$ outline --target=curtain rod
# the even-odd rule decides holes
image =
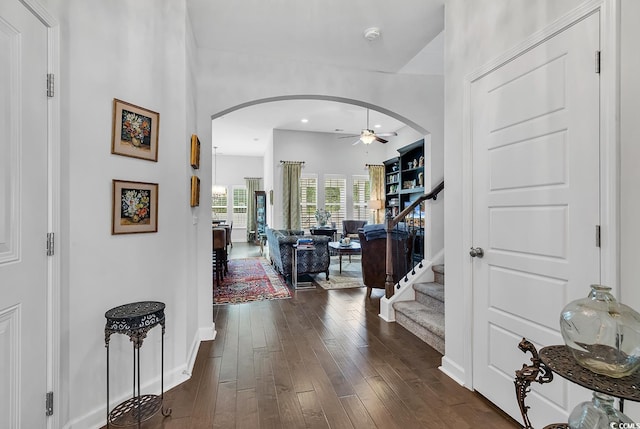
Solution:
[[[280,160],[280,163],[283,164],[305,164],[305,161],[288,161]]]
[[[365,167],[377,166],[384,167],[384,164],[365,164]]]
[[[247,179],[262,179],[262,177],[244,177],[245,181]]]

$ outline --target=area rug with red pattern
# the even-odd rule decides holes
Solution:
[[[228,271],[219,287],[216,283],[214,275],[214,305],[221,304],[227,304],[276,299],[285,299],[291,297],[291,293],[285,282],[265,258],[247,258],[243,259],[229,259],[228,264]]]

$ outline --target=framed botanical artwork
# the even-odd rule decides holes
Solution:
[[[194,174],[191,178],[191,194],[190,203],[191,207],[194,207],[199,206],[200,190],[200,179],[196,176]]]
[[[158,226],[157,216],[158,214],[158,183],[152,183],[119,180],[113,179],[112,184],[112,235],[120,234],[141,233],[157,232]]]
[[[201,145],[197,135],[193,134],[191,137],[190,163],[193,169],[199,169],[200,159],[200,147]]]
[[[113,129],[111,153],[131,157],[143,159],[157,162],[158,150],[159,113],[116,99],[114,99],[113,114]]]

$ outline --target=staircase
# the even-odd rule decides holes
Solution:
[[[444,265],[436,265],[432,267],[434,274],[434,282],[424,283],[418,283],[413,285],[416,297],[415,301],[405,301],[393,303],[393,307],[396,313],[396,322],[408,330],[442,354],[445,352],[444,309]]]

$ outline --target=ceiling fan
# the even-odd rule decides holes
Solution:
[[[367,115],[367,123],[366,128],[362,130],[359,136],[355,135],[351,135],[342,137],[339,138],[348,138],[359,137],[359,139],[354,142],[353,145],[357,145],[361,142],[365,144],[371,144],[374,140],[384,144],[389,141],[384,139],[380,137],[397,136],[397,132],[376,133],[370,128],[369,123],[369,111],[368,107],[366,111]]]

